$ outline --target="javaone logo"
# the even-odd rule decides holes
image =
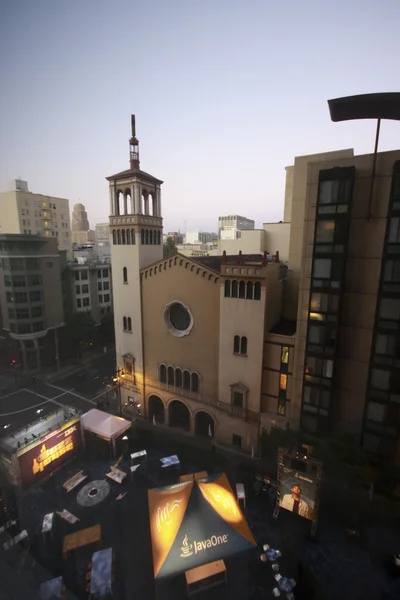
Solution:
[[[172,514],[176,509],[180,508],[180,504],[183,502],[183,499],[178,500],[174,500],[171,504],[168,501],[163,508],[158,507],[157,512],[156,523],[158,531],[161,532],[164,525],[170,525],[172,521]]]
[[[192,547],[194,547],[195,553],[196,554],[204,550],[217,546],[228,543],[228,534],[224,534],[226,535],[218,536],[214,535],[207,539],[202,541],[198,541],[194,540],[193,545],[188,543],[188,537],[189,536],[185,535],[182,546],[181,551],[181,557],[183,558],[188,557],[193,555]]]
[[[237,514],[237,510],[235,502],[232,498],[231,495],[224,491],[222,493],[220,492],[216,492],[211,490],[211,493],[216,502],[220,504],[225,508],[223,509],[230,510],[235,515]]]

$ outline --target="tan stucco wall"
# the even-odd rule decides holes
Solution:
[[[18,207],[15,190],[8,192],[4,192],[0,194],[0,234],[13,233],[21,233],[19,219]]]
[[[265,247],[269,254],[275,255],[278,250],[280,259],[286,263],[289,259],[290,224],[289,221],[285,223],[264,223],[263,228],[266,234]]]
[[[267,250],[266,243],[267,238],[264,229],[256,229],[252,230],[243,230],[241,233],[241,238],[233,240],[218,240],[218,251],[221,256],[225,250],[227,255],[235,255],[242,251],[242,254],[257,254],[262,253]]]
[[[200,390],[203,395],[217,398],[218,387],[219,304],[220,281],[216,275],[181,257],[175,257],[161,263],[161,270],[148,269],[147,277],[142,278],[143,306],[143,328],[145,343],[145,373],[147,378],[158,379],[158,367],[163,362],[178,367],[198,372],[201,377]],[[169,332],[164,321],[164,310],[166,305],[174,301],[182,302],[190,308],[194,319],[194,327],[187,337],[177,338]]]
[[[248,388],[247,403],[247,408],[254,411],[259,411],[260,405],[263,341],[263,327],[265,307],[266,289],[265,281],[262,281],[261,300],[250,300],[238,298],[224,298],[224,285],[221,283],[220,294],[219,353],[219,399],[224,402],[231,403],[231,390],[230,386],[239,382]],[[234,335],[247,337],[247,357],[238,356],[233,353]]]

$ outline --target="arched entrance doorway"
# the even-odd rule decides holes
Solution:
[[[148,400],[148,418],[153,421],[153,415],[156,423],[164,423],[165,417],[164,405],[162,401],[159,397],[155,395],[151,395]]]
[[[195,416],[195,434],[201,436],[210,438],[210,439],[214,437],[214,421],[212,417],[207,413],[202,411],[198,411]]]
[[[190,431],[190,414],[188,409],[185,404],[177,400],[173,400],[169,405],[169,425],[172,427],[178,427],[185,430]]]

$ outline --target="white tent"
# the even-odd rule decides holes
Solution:
[[[131,422],[121,417],[115,416],[96,409],[93,409],[82,415],[81,420],[84,429],[94,433],[108,441],[114,440],[128,429],[131,427]]]

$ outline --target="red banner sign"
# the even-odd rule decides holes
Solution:
[[[35,484],[46,477],[68,460],[74,456],[82,447],[82,443],[80,418],[67,422],[62,426],[42,437],[33,447],[31,446],[24,452],[18,456],[22,487],[26,489]]]

